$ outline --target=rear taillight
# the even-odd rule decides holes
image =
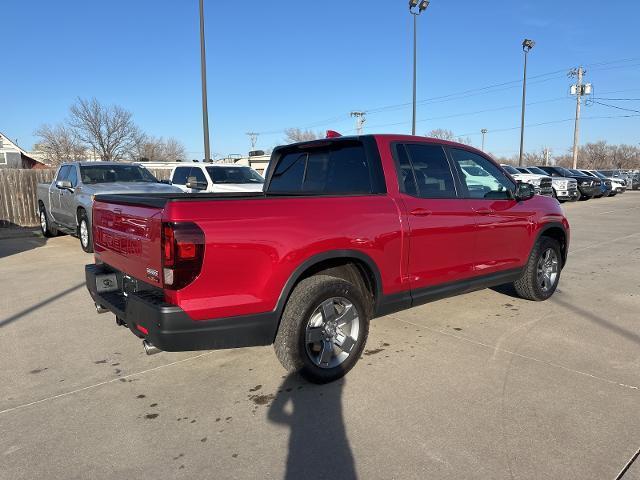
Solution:
[[[163,277],[165,288],[176,290],[186,287],[199,275],[203,262],[205,241],[203,232],[196,224],[188,222],[163,223],[162,233]]]

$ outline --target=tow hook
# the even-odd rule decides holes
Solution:
[[[95,304],[96,312],[99,314],[105,313],[109,311],[107,308],[103,307],[100,305],[96,303]]]
[[[143,346],[145,351],[147,355],[153,355],[161,352],[163,351],[159,349],[146,340],[143,340]]]

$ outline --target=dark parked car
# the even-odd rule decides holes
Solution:
[[[557,176],[561,177],[572,178],[576,180],[578,185],[578,189],[581,195],[580,200],[586,200],[601,195],[601,181],[590,176],[585,175],[581,173],[575,173],[565,168],[557,166],[539,166],[537,167],[546,172],[552,177]]]
[[[585,170],[578,170],[570,169],[571,172],[578,174],[583,174],[596,179],[600,180],[601,184],[600,185],[600,194],[593,197],[596,198],[608,197],[613,190],[612,183],[610,180],[603,179],[596,175],[589,172]]]

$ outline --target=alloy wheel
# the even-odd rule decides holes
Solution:
[[[321,368],[334,368],[342,364],[350,355],[358,339],[360,327],[359,314],[354,304],[344,297],[333,297],[322,302],[313,312],[307,324],[305,334],[305,342],[306,352],[310,360],[317,366]]]

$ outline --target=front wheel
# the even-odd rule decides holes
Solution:
[[[285,307],[274,345],[276,355],[286,370],[299,372],[304,378],[314,383],[327,383],[341,378],[353,367],[360,357],[368,336],[369,320],[366,301],[361,291],[351,283],[328,275],[315,275],[301,281],[294,289]]]
[[[535,245],[532,251],[522,276],[512,284],[519,296],[526,299],[536,301],[542,301],[551,297],[555,291],[559,282],[562,265],[561,249],[559,243],[555,240],[551,238],[542,236]]]
[[[93,248],[91,231],[85,210],[81,210],[78,215],[78,235],[80,239],[81,246],[84,251],[88,253],[93,253]]]
[[[39,218],[40,222],[41,232],[43,236],[48,238],[56,236],[57,232],[54,227],[51,226],[44,206],[40,204],[39,213]]]

